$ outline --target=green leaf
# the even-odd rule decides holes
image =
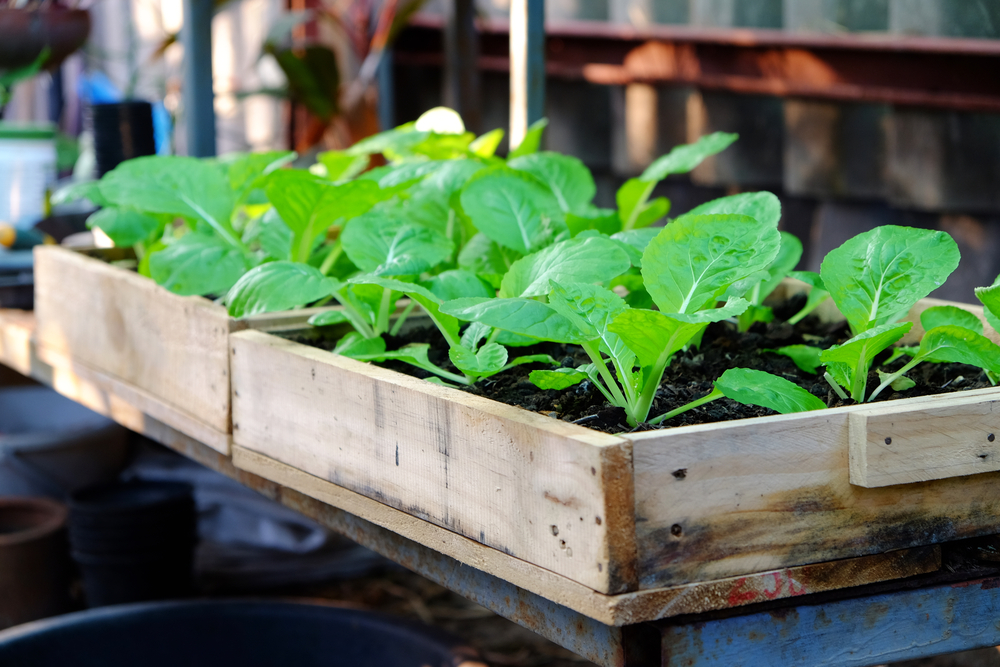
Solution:
[[[537,152],[540,148],[542,137],[544,130],[548,124],[548,118],[542,118],[529,126],[523,139],[520,144],[509,153],[508,159],[513,159]]]
[[[742,332],[748,331],[753,324],[758,323],[769,323],[773,321],[774,317],[773,311],[770,307],[751,304],[738,318],[738,329]]]
[[[470,151],[480,157],[488,158],[494,156],[504,136],[504,130],[497,128],[482,135],[474,140],[468,147]]]
[[[495,295],[495,291],[474,273],[463,269],[453,269],[441,273],[422,283],[442,301],[446,301],[466,297],[490,297]]]
[[[333,351],[334,353],[353,358],[362,357],[367,357],[384,353],[386,348],[385,340],[380,337],[366,338],[356,332],[350,332],[339,340]]]
[[[668,313],[692,313],[711,305],[733,284],[766,268],[778,254],[781,236],[774,227],[746,216],[713,215],[709,216],[686,216],[669,224],[650,242],[643,255],[642,273],[646,288],[659,308]]]
[[[277,260],[290,260],[293,240],[292,232],[282,219],[276,210],[272,207],[263,214],[249,223],[243,235],[243,242],[249,245],[257,243],[264,252],[270,257]]]
[[[100,193],[107,201],[119,206],[133,208],[144,212],[177,215],[205,221],[230,243],[239,244],[229,223],[235,200],[227,178],[218,166],[192,157],[168,156],[146,156],[125,161],[103,177],[99,184]]]
[[[982,335],[954,325],[947,325],[934,328],[925,333],[914,359],[921,358],[939,362],[961,363],[976,366],[995,373],[1000,373],[1000,347]]]
[[[806,372],[817,375],[819,366],[823,365],[821,358],[823,350],[817,347],[799,344],[795,345],[786,346],[776,349],[764,349],[763,352],[768,352],[781,355],[788,357],[794,362],[797,367]]]
[[[651,367],[658,365],[661,359],[668,359],[683,347],[708,324],[701,323],[682,322],[671,318],[658,311],[635,309],[627,309],[620,313],[607,327],[610,332],[618,335],[627,347],[635,354],[640,366]]]
[[[862,359],[869,363],[876,355],[890,346],[904,336],[912,326],[911,321],[898,324],[885,324],[866,331],[852,338],[840,345],[836,345],[822,352],[821,359],[824,363],[833,362],[841,362],[854,366],[858,366],[858,360]]]
[[[296,157],[296,153],[291,151],[272,151],[266,152],[229,155],[220,159],[225,165],[230,187],[235,194],[238,202],[244,200],[251,190],[262,185],[265,178],[274,171],[292,162]]]
[[[447,238],[424,227],[408,223],[403,218],[372,215],[354,221],[346,227],[341,236],[343,248],[352,262],[362,270],[382,276],[399,275],[416,275],[428,270],[449,259],[453,252],[453,244]]]
[[[781,243],[778,254],[767,268],[770,277],[762,282],[758,290],[759,295],[757,303],[762,303],[778,286],[784,278],[788,276],[799,262],[803,253],[803,247],[801,241],[791,233],[780,231]]]
[[[266,191],[271,202],[293,234],[293,259],[303,262],[307,261],[318,238],[324,234],[330,226],[339,220],[350,220],[367,212],[377,203],[389,197],[391,193],[383,190],[373,182],[365,180],[352,181],[341,185],[334,185],[307,172],[296,170],[281,170],[271,175],[267,182]]]
[[[627,231],[618,232],[611,235],[611,239],[620,243],[620,247],[623,247],[629,255],[632,265],[638,268],[642,267],[642,254],[648,246],[650,241],[658,235],[662,231],[658,228],[645,228],[643,229],[634,229]]]
[[[450,345],[454,346],[459,344],[459,323],[457,319],[440,311],[442,299],[430,290],[420,285],[392,278],[369,274],[364,274],[354,277],[349,281],[351,285],[359,288],[368,286],[391,290],[408,296],[419,304],[432,320]],[[374,295],[376,300],[381,299],[381,292]]]
[[[102,230],[112,241],[116,247],[128,247],[147,240],[156,232],[163,229],[166,222],[162,219],[130,208],[114,207],[100,209],[87,218],[87,226],[92,229],[96,227]]]
[[[777,228],[781,215],[781,204],[777,197],[769,192],[763,191],[761,192],[745,193],[724,197],[710,201],[693,209],[685,215],[710,215],[719,214],[744,215],[754,218],[760,222],[768,224]]]
[[[953,239],[946,233],[898,226],[883,226],[858,235],[828,253],[822,264],[821,275],[826,288],[856,334],[899,319],[919,300],[943,283],[959,264],[959,250]]]
[[[480,322],[472,322],[461,335],[461,346],[471,350],[475,350],[483,339],[491,333],[492,329],[491,327]]]
[[[463,321],[480,322],[495,328],[521,335],[553,342],[576,344],[588,342],[588,338],[580,333],[573,323],[555,311],[548,305],[529,298],[461,298],[444,303],[440,308],[441,312],[451,315]]]
[[[980,287],[975,289],[975,293],[977,297],[984,305],[987,320],[996,331],[1000,332],[1000,278],[998,281],[989,287]]]
[[[337,310],[332,309],[323,311],[311,316],[308,320],[309,325],[317,327],[338,325],[350,322],[350,317],[342,310]]]
[[[911,321],[900,324],[884,324],[865,331],[842,344],[826,350],[821,354],[821,360],[831,366],[828,370],[845,388],[850,387],[852,398],[859,403],[865,401],[865,391],[868,372],[872,361],[876,355],[893,344],[909,331],[912,326]],[[832,367],[836,363],[845,367],[836,369]],[[846,376],[848,384],[841,382]]]
[[[971,312],[955,306],[944,305],[926,308],[920,315],[921,325],[926,332],[940,326],[952,325],[965,328],[982,336],[984,329],[982,320]]]
[[[461,346],[454,346],[449,349],[449,357],[454,365],[462,372],[474,377],[483,377],[492,375],[502,370],[507,362],[508,354],[506,349],[501,345],[494,343],[488,343],[476,352]]]
[[[911,379],[904,376],[900,376],[890,383],[893,390],[898,391],[905,391],[916,386],[916,382]],[[878,370],[876,370],[881,382],[884,382],[894,374]]]
[[[406,152],[414,146],[425,140],[431,134],[428,132],[415,130],[412,124],[407,124],[369,137],[354,144],[344,152],[349,155],[356,156],[366,156],[381,153],[399,153]]]
[[[550,188],[565,213],[583,211],[596,194],[596,187],[590,170],[577,158],[552,152],[539,152],[509,160],[508,167],[531,174]]]
[[[552,279],[549,300],[549,306],[576,326],[581,336],[588,341],[616,337],[608,332],[608,328],[612,321],[628,308],[623,299],[613,292],[597,285],[581,283],[562,285]],[[615,348],[614,342],[606,340],[608,348]]]
[[[635,177],[625,182],[616,193],[616,201],[622,229],[627,230],[648,227],[666,215],[671,207],[668,199],[661,197],[648,202],[648,198],[657,182],[648,182]]]
[[[737,368],[727,370],[715,383],[716,388],[720,390],[726,397],[743,404],[762,406],[783,414],[824,409],[826,406],[824,402],[804,389],[786,379],[758,370]]]
[[[562,390],[588,379],[589,377],[588,373],[577,369],[563,368],[553,370],[533,370],[529,375],[529,380],[537,387],[544,390]]]
[[[324,276],[313,266],[289,261],[278,261],[263,264],[249,271],[239,279],[225,297],[230,315],[237,318],[261,313],[288,310],[304,306],[331,295],[344,286],[338,280]]]
[[[585,231],[595,230],[603,234],[610,235],[621,230],[621,222],[615,209],[610,209],[588,206],[566,215],[566,224],[571,236],[574,237]]]
[[[149,259],[150,275],[156,283],[175,293],[183,295],[224,295],[253,265],[252,259],[245,253],[217,236],[198,232],[190,232],[170,244],[166,248],[152,254]]]
[[[550,291],[549,280],[567,283],[605,283],[628,270],[630,266],[629,256],[613,242],[604,237],[590,237],[565,240],[516,261],[504,277],[499,292],[501,298],[524,296],[529,297],[545,295]]]
[[[820,274],[810,271],[791,271],[787,276],[805,283],[813,287],[828,292]]]
[[[85,199],[89,201],[94,205],[104,207],[113,205],[100,192],[98,181],[88,181],[84,182],[77,182],[61,187],[52,194],[51,202],[54,206]]]
[[[475,174],[464,187],[460,196],[461,206],[478,230],[502,246],[527,254],[547,243],[553,236],[557,228],[563,224],[563,214],[555,197],[547,186],[528,174],[507,168],[495,168]]]
[[[484,278],[495,288],[499,288],[502,278],[517,259],[521,257],[520,253],[501,246],[482,233],[476,233],[463,248],[459,254],[458,261],[459,266]]]
[[[559,364],[551,355],[545,354],[534,354],[532,355],[525,355],[517,357],[509,361],[504,368],[506,369],[521,365],[536,363],[542,363],[557,367]]]
[[[369,155],[353,155],[340,151],[332,150],[317,154],[317,162],[325,168],[327,179],[334,182],[345,181],[355,177],[368,167],[370,160]]]
[[[670,152],[654,161],[640,176],[641,180],[649,182],[657,182],[672,174],[678,174],[690,172],[709,156],[719,153],[730,145],[738,138],[737,134],[721,132],[716,132],[702,137],[692,144],[687,144],[674,147]]]

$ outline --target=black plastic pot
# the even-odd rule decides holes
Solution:
[[[101,486],[78,492],[71,497],[69,535],[73,558],[81,568],[88,606],[92,607],[189,596],[193,590],[193,553],[197,539],[195,506],[191,486],[183,483],[138,481]]]
[[[96,104],[92,105],[95,148],[98,175],[102,176],[125,160],[156,153],[152,111],[152,106],[149,102],[134,100],[115,103]]]
[[[160,603],[121,606],[72,614],[0,632],[0,664],[29,667],[218,667],[223,664],[249,667],[483,667],[473,652],[448,635],[434,629],[378,614],[324,605],[280,602],[222,600]]]

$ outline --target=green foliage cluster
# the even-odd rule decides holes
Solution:
[[[623,408],[630,424],[658,423],[721,396],[785,413],[825,408],[823,401],[783,378],[750,369],[726,370],[708,396],[665,414],[650,416],[657,388],[677,352],[699,344],[708,324],[728,319],[742,330],[775,317],[764,301],[789,275],[811,286],[805,307],[788,321],[798,322],[829,298],[847,318],[853,338],[826,350],[801,344],[775,350],[811,374],[820,372],[844,399],[871,400],[888,386],[900,390],[912,384],[904,375],[920,362],[957,361],[982,367],[995,379],[1000,373],[1000,348],[985,337],[980,319],[954,307],[930,308],[922,314],[926,334],[917,348],[895,348],[893,358],[912,357],[898,372],[880,374],[881,384],[869,394],[867,382],[874,358],[900,340],[913,325],[899,322],[917,301],[942,284],[959,263],[958,247],[946,233],[887,225],[855,237],[827,255],[819,274],[793,271],[803,252],[799,240],[777,228],[781,213],[779,199],[766,191],[717,198],[658,227],[671,208],[666,198],[652,198],[656,185],[669,175],[687,172],[737,139],[718,132],[672,150],[618,190],[615,210],[593,205],[596,187],[588,168],[577,158],[540,150],[544,121],[532,127],[523,143],[505,159],[494,155],[503,134],[497,130],[475,138],[452,111],[438,109],[411,123],[364,140],[347,150],[323,153],[309,170],[289,168],[292,153],[250,154],[210,161],[176,157],[143,158],[125,163],[99,181],[62,196],[84,196],[103,207],[90,221],[120,245],[136,246],[140,271],[176,293],[222,295],[233,317],[335,302],[341,307],[319,311],[310,321],[315,326],[350,325],[334,351],[361,361],[398,360],[428,371],[435,382],[469,385],[521,363],[543,364],[550,369],[531,371],[531,381],[542,389],[563,390],[585,380],[600,390],[611,404]],[[385,336],[396,334],[416,307],[439,329],[457,373],[430,362],[426,343],[388,350]],[[512,355],[511,350],[542,341],[580,345],[591,363],[564,369],[548,355]],[[977,291],[995,328],[1000,324],[1000,280]],[[389,163],[369,170],[370,157],[379,154]]]

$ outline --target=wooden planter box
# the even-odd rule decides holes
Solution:
[[[605,594],[657,589],[862,556],[1000,531],[1000,442],[989,436],[1000,433],[1000,388],[837,409],[623,435],[609,435],[346,358],[259,331],[243,331],[231,336],[235,451],[276,462],[274,468],[294,469],[370,498]],[[910,316],[938,302],[924,299]],[[257,461],[254,472],[267,476],[267,466]]]
[[[35,249],[35,303],[37,356],[43,361],[56,365],[72,364],[78,374],[112,391],[150,416],[223,453],[228,453],[231,445],[231,408],[228,339],[231,332],[253,327],[270,328],[286,323],[302,326],[308,315],[289,313],[239,320],[230,319],[224,307],[204,298],[177,296],[137,273],[110,264],[107,260],[122,259],[129,251],[122,249],[73,250],[55,246],[42,246]]]

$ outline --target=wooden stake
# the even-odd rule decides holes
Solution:
[[[544,0],[512,0],[510,12],[510,129],[509,144],[512,150],[521,143],[530,124],[540,119],[544,114],[545,79],[544,26]]]

